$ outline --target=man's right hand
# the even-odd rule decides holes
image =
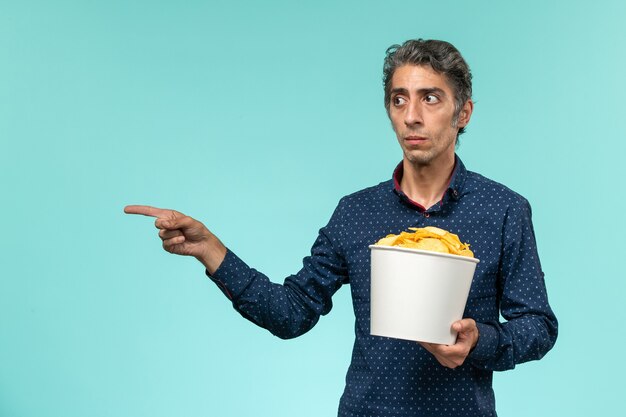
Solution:
[[[200,222],[175,210],[163,209],[140,205],[129,205],[124,208],[124,212],[128,214],[138,214],[152,217],[156,217],[155,225],[159,230],[159,236],[162,240],[164,249],[171,253],[188,256],[193,256],[203,264],[210,274],[214,273],[222,262],[226,254],[226,247]]]

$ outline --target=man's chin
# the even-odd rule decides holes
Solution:
[[[431,153],[427,151],[421,151],[412,150],[404,152],[405,158],[409,163],[419,165],[428,165],[432,162],[433,158]]]

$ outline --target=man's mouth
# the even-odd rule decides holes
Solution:
[[[415,135],[405,136],[404,140],[407,144],[412,145],[416,145],[421,144],[429,140],[425,137]]]

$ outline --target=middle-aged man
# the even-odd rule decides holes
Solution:
[[[496,416],[491,372],[509,369],[520,363],[541,358],[552,348],[557,336],[557,321],[549,305],[531,220],[531,210],[527,200],[504,186],[467,169],[455,153],[455,144],[469,122],[473,108],[470,70],[457,49],[447,42],[431,40],[411,40],[388,48],[384,64],[385,106],[403,153],[402,161],[395,169],[392,179],[342,198],[327,225],[321,229],[309,256],[303,259],[303,268],[280,284],[273,283],[263,274],[247,265],[224,245],[201,223],[176,211],[144,206],[126,206],[125,212],[157,217],[156,224],[165,249],[171,253],[194,256],[205,266],[207,274],[221,289],[242,316],[282,338],[293,338],[306,332],[331,310],[333,294],[344,284],[350,283],[356,322],[354,348],[339,409],[339,416]],[[451,325],[459,334],[454,345],[420,343],[370,335],[370,257],[368,246],[385,235],[428,224],[451,231],[472,244],[473,251],[480,260],[475,273],[463,319]]]

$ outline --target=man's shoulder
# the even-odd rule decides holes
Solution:
[[[389,193],[393,193],[393,180],[387,180],[376,185],[365,188],[352,193],[345,196],[341,199],[340,204],[355,204],[366,202],[370,202],[373,200],[378,200],[383,199],[389,196]]]
[[[468,170],[464,188],[466,193],[471,195],[475,195],[479,198],[486,198],[491,200],[500,201],[512,206],[526,206],[529,204],[527,199],[516,191],[501,183],[476,172]]]
[[[393,180],[387,180],[376,185],[365,188],[342,197],[339,202],[330,221],[329,226],[335,224],[345,225],[347,223],[354,222],[365,217],[371,218],[380,215],[381,210],[386,210],[393,205],[390,198],[393,193]]]

